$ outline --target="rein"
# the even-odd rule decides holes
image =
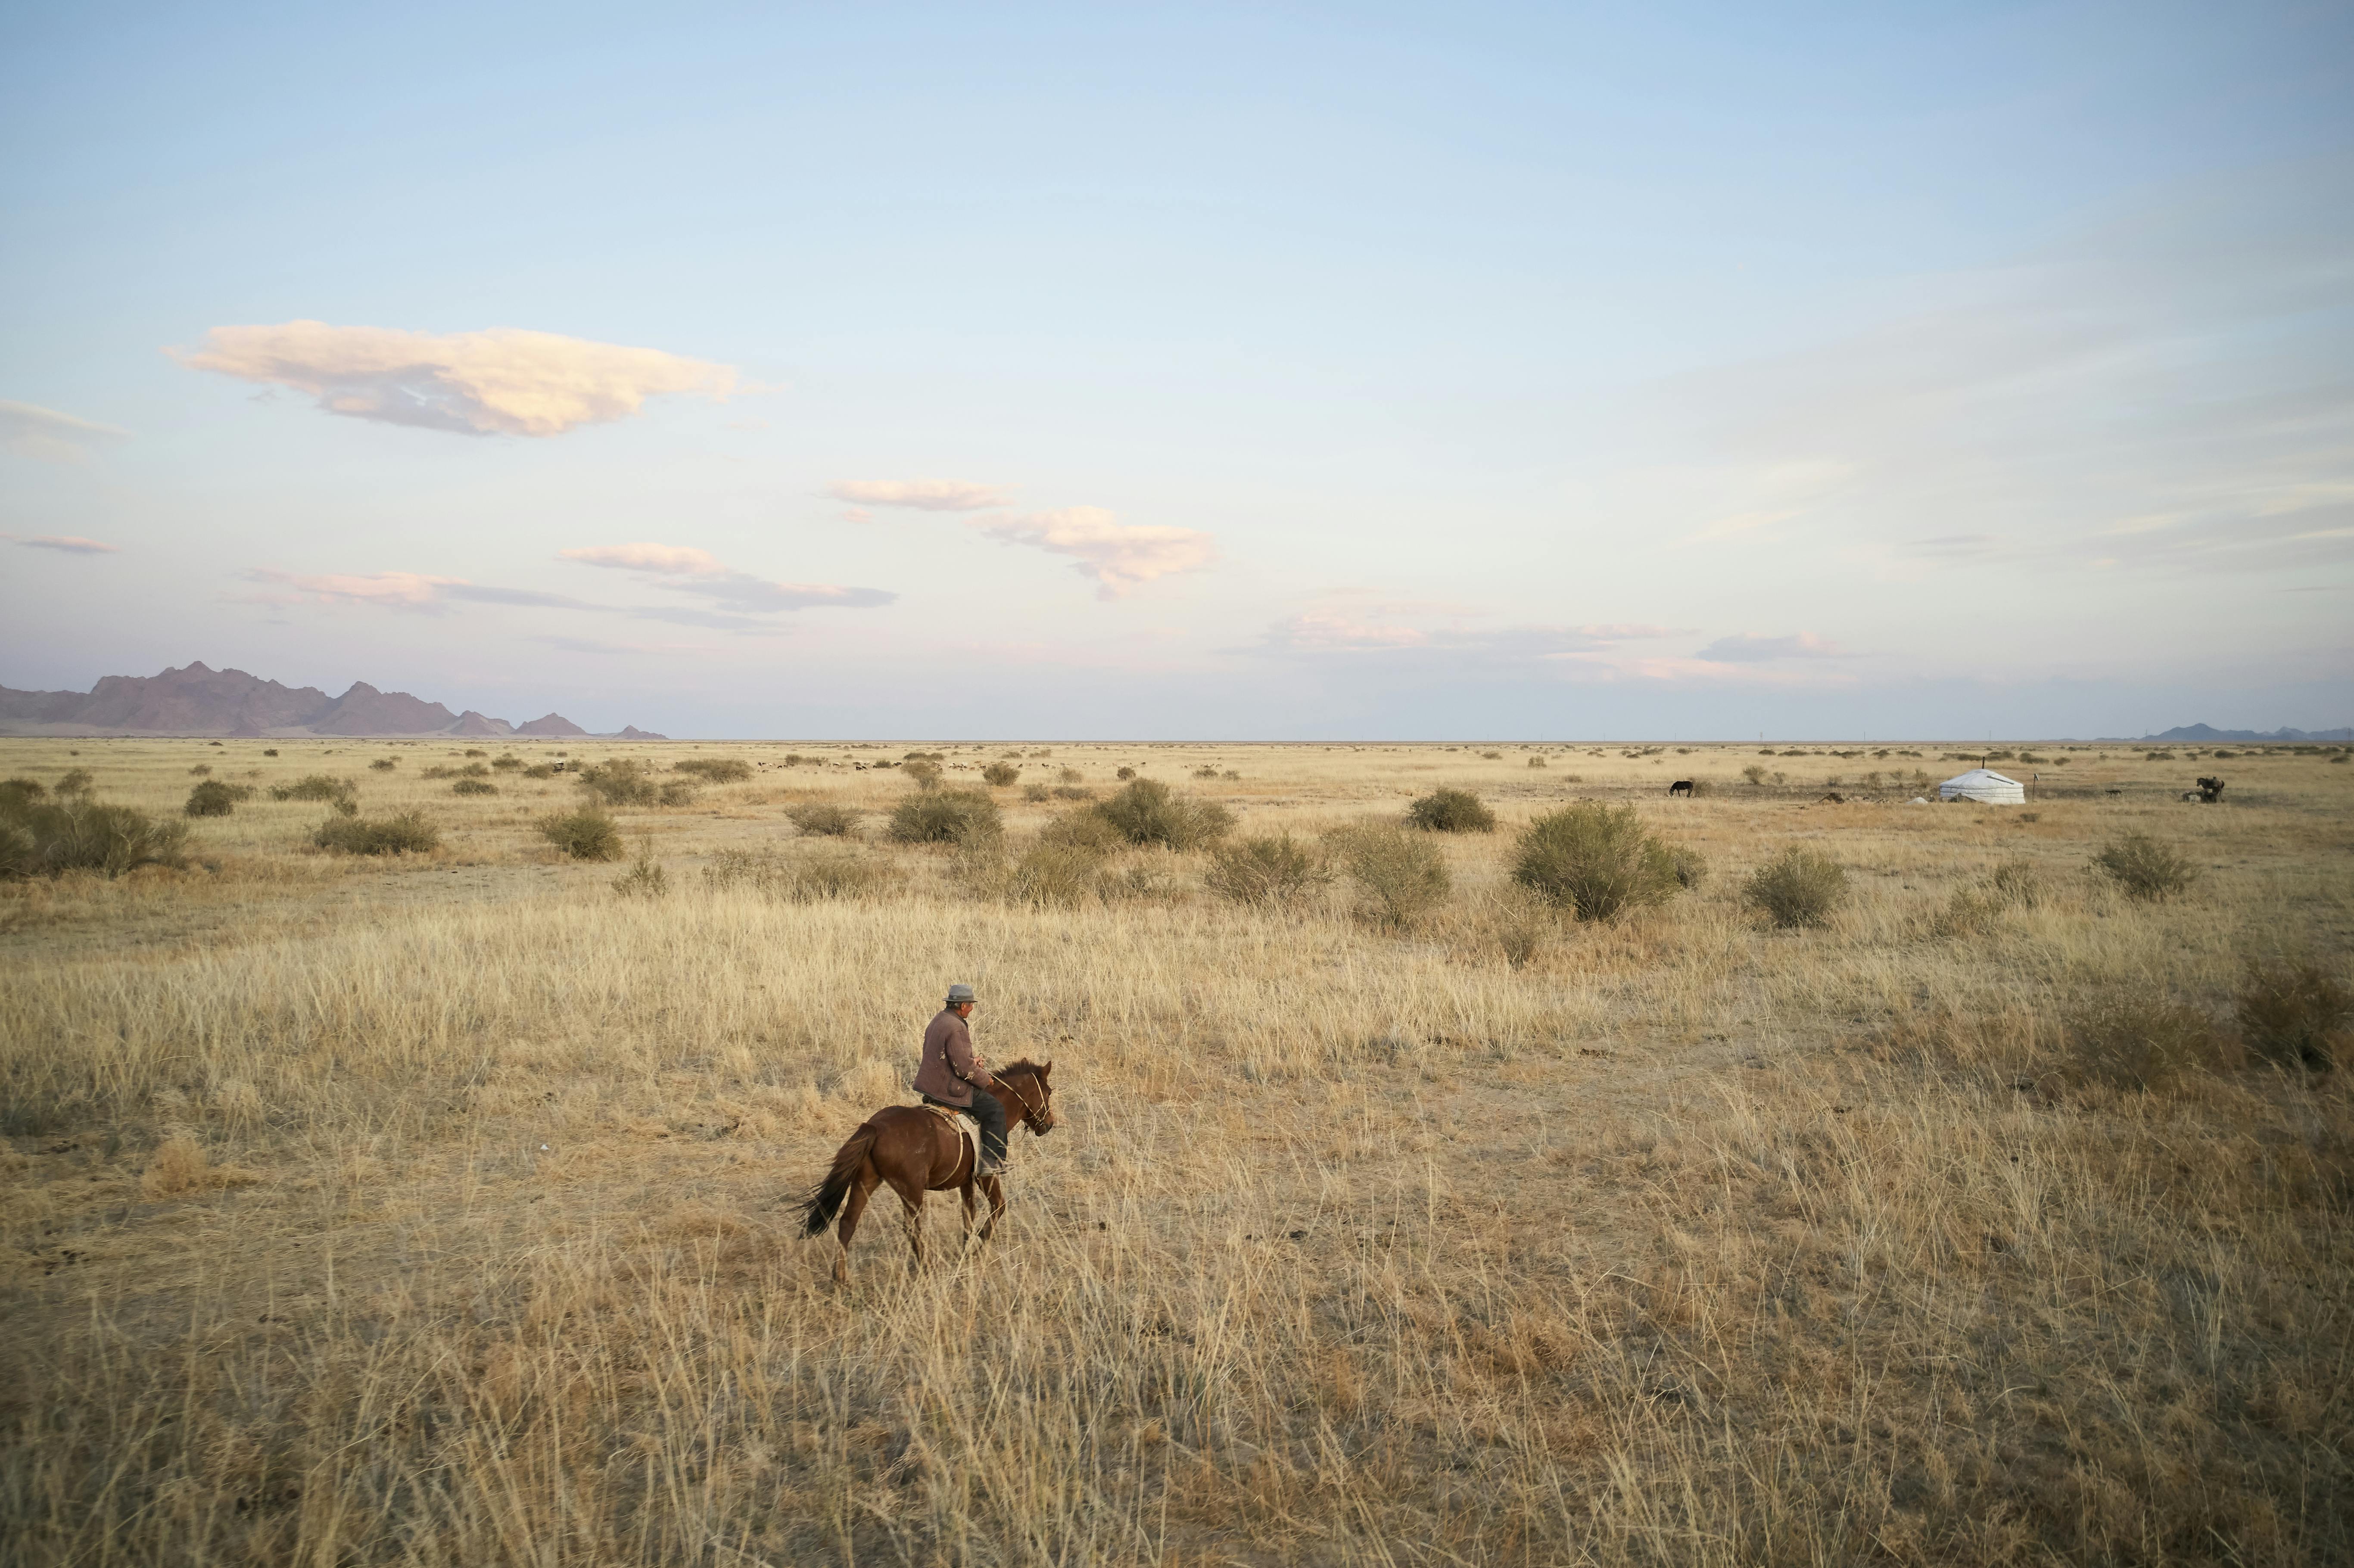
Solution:
[[[1004,1075],[996,1075],[997,1080],[1012,1088],[1023,1106],[1025,1113],[1022,1122],[1035,1135],[1042,1135],[1042,1129],[1037,1119],[1044,1112],[1044,1106],[1034,1107],[1018,1080]]]

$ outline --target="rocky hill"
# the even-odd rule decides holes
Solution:
[[[387,693],[361,681],[335,698],[315,687],[292,688],[233,669],[216,671],[198,662],[150,677],[107,676],[88,693],[23,691],[0,685],[0,736],[144,735],[260,736],[333,736],[348,737],[437,735],[481,738],[587,736],[591,733],[554,712],[518,726],[472,710],[454,715],[443,705],[404,693]],[[611,738],[662,739],[666,737],[631,726]]]
[[[2354,727],[2342,727],[2311,732],[2286,727],[2269,733],[2248,730],[2221,730],[2201,723],[2172,728],[2163,733],[2141,737],[2146,741],[2170,743],[2199,743],[2222,741],[2292,743],[2304,742],[2338,742],[2354,740]]]

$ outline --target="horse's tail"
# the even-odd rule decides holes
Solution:
[[[879,1135],[879,1129],[871,1122],[861,1126],[839,1150],[828,1173],[822,1182],[795,1206],[801,1217],[801,1234],[808,1238],[822,1234],[835,1219],[860,1169],[866,1160]]]

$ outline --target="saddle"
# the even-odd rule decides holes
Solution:
[[[979,1171],[981,1159],[981,1128],[977,1119],[969,1114],[951,1107],[935,1105],[926,1102],[918,1107],[944,1118],[970,1147],[974,1171]]]

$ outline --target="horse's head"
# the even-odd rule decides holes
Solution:
[[[1041,1065],[1023,1060],[997,1070],[997,1075],[1007,1083],[1022,1109],[1021,1121],[1034,1135],[1043,1137],[1059,1122],[1054,1107],[1051,1080],[1052,1060]]]

